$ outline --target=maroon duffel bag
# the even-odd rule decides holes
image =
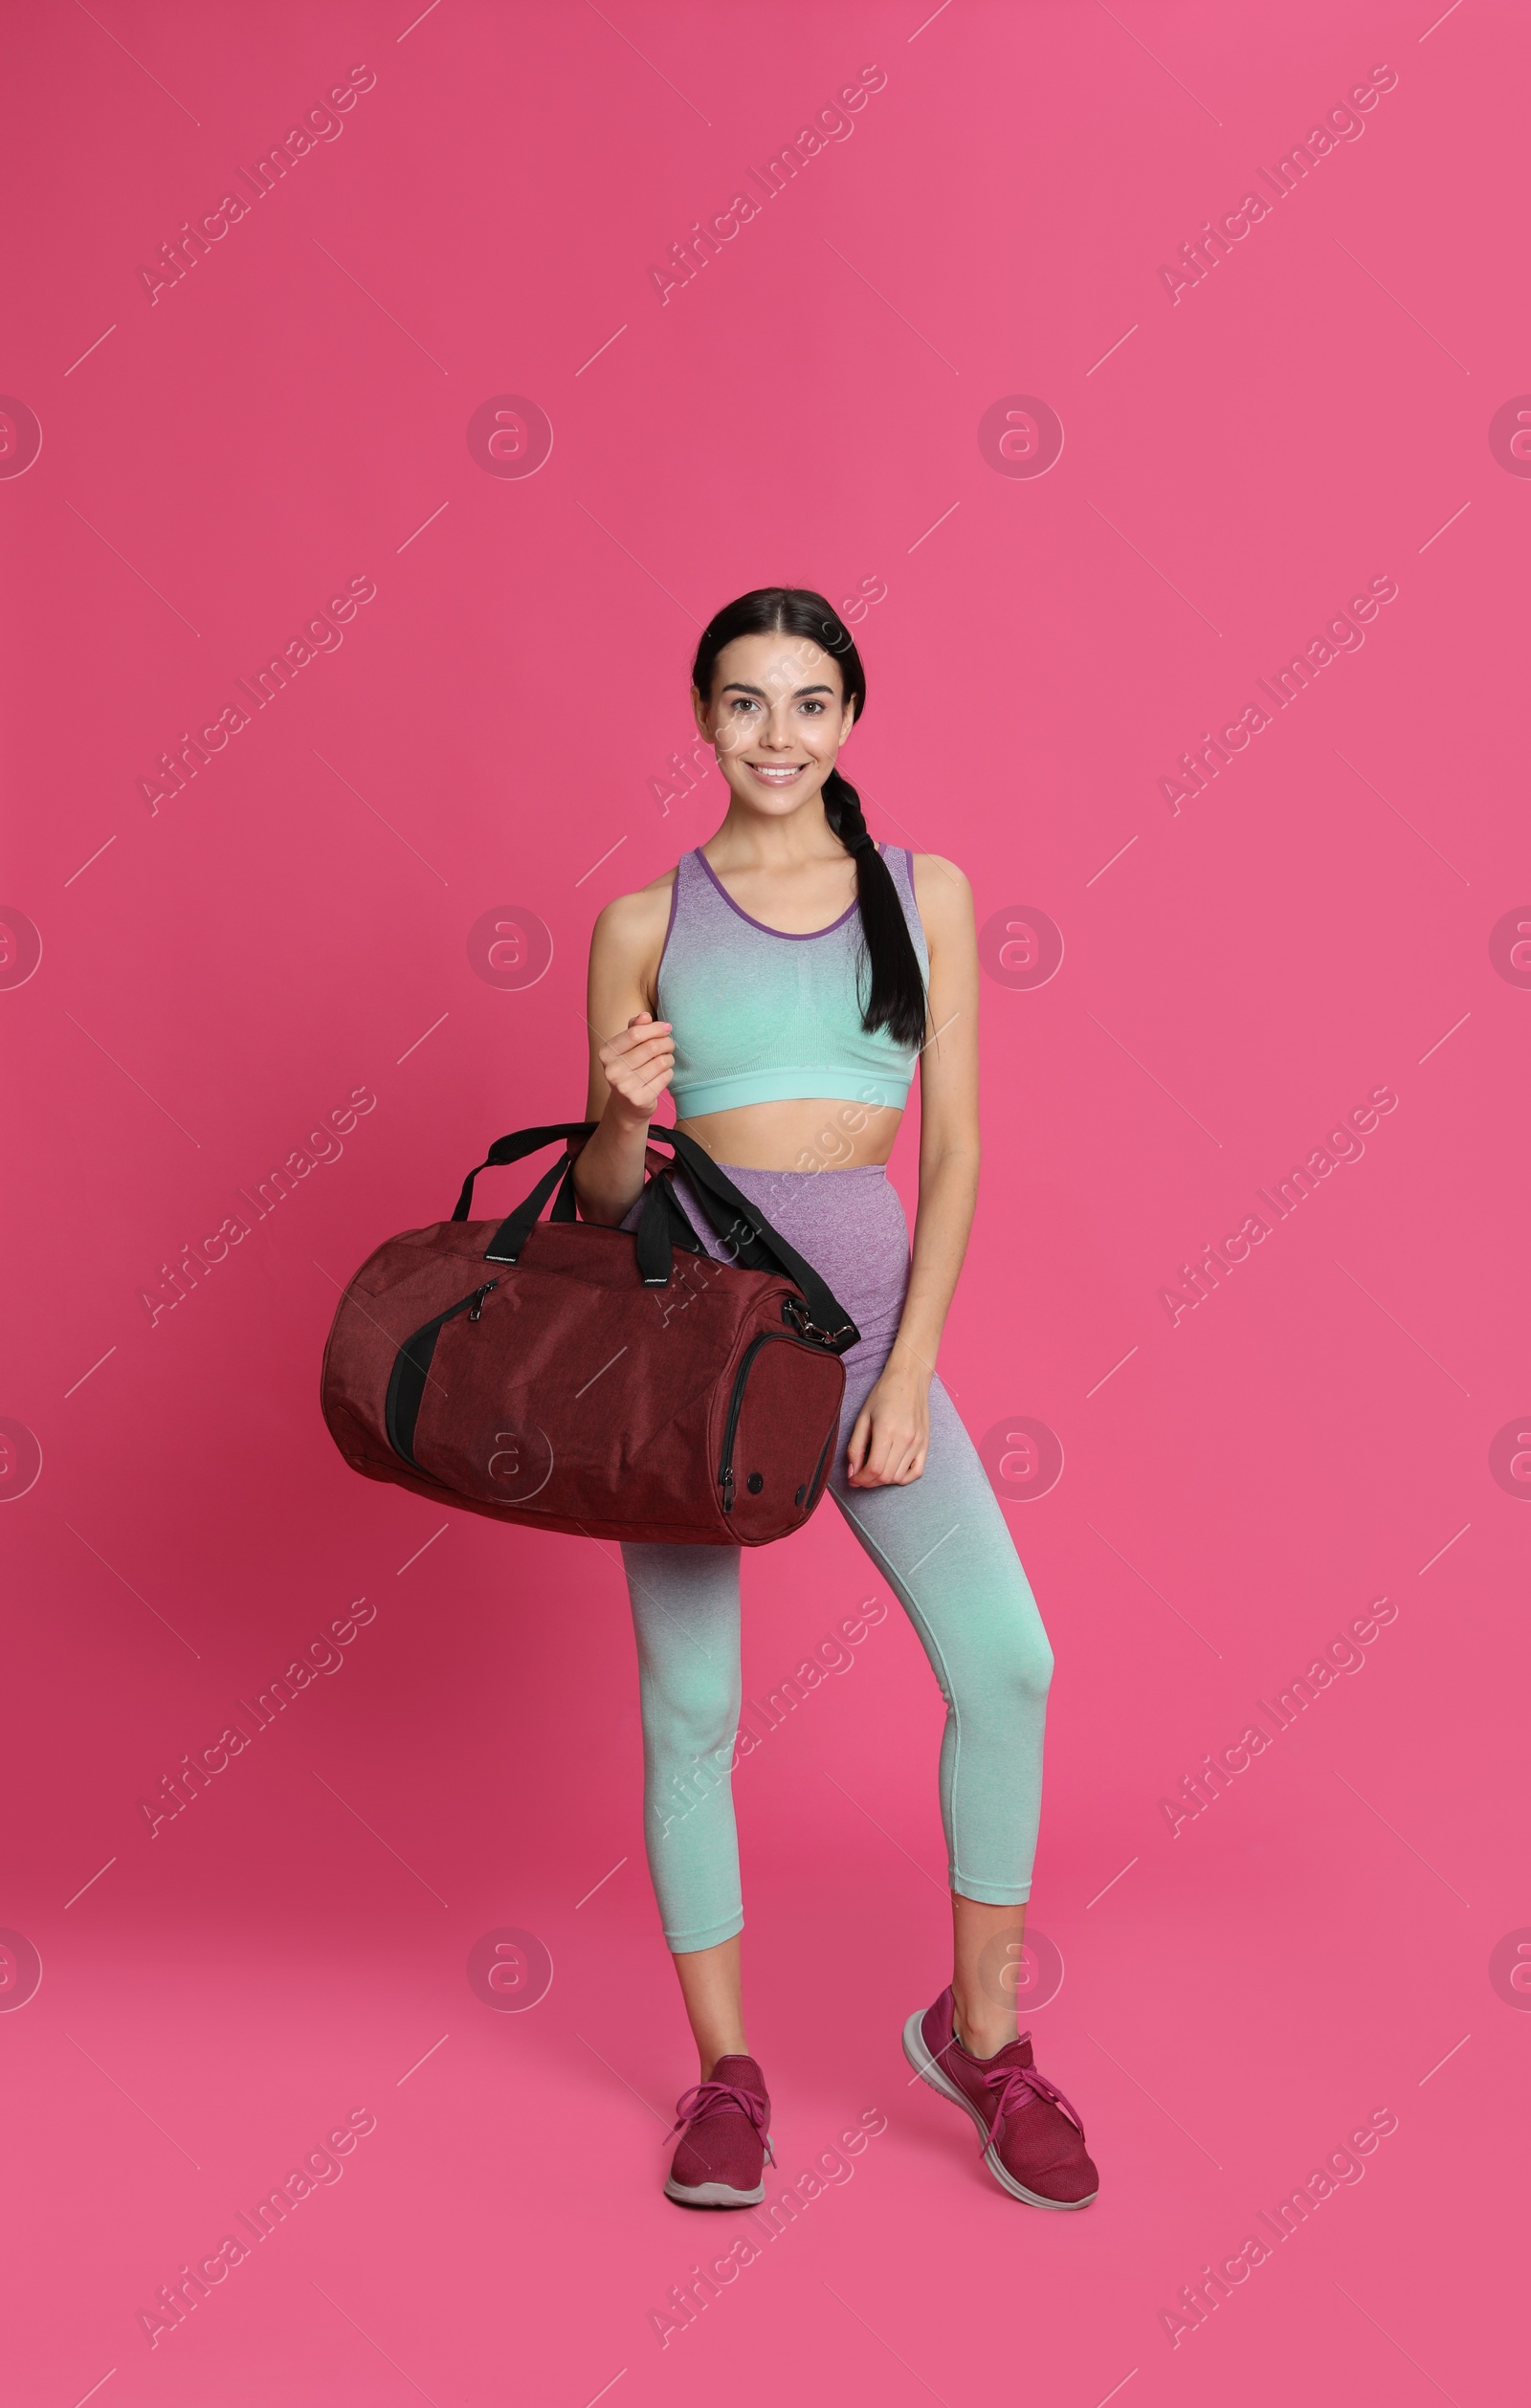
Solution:
[[[343,1294],[324,1352],[321,1404],[332,1437],[352,1469],[450,1505],[559,1532],[613,1540],[762,1545],[802,1527],[827,1482],[845,1387],[841,1356],[859,1335],[826,1286],[693,1140],[669,1128],[650,1127],[650,1142],[669,1145],[732,1259],[721,1264],[706,1253],[673,1190],[670,1163],[649,1181],[638,1228],[631,1233],[576,1218],[572,1156],[555,1165],[504,1221],[468,1220],[477,1170],[509,1163],[558,1140],[585,1140],[596,1122],[534,1127],[500,1138],[465,1182],[452,1220],[392,1237],[369,1257]],[[557,1184],[551,1221],[538,1218]]]

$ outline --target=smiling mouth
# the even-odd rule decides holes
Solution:
[[[756,777],[770,784],[783,785],[792,783],[808,767],[808,763],[770,763],[748,761],[745,764]]]

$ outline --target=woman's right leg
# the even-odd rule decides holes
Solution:
[[[739,1935],[743,1923],[730,1767],[741,1707],[739,1547],[628,1543],[622,1549],[637,1644],[643,1736],[646,1852],[667,1944],[672,1951],[705,2082],[720,2056],[747,2053],[742,2019]]]

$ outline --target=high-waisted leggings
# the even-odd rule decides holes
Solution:
[[[1039,1812],[1044,1720],[1054,1658],[1030,1584],[974,1446],[938,1378],[931,1378],[927,1463],[919,1478],[905,1485],[850,1488],[844,1464],[852,1428],[895,1340],[909,1275],[909,1231],[899,1194],[879,1166],[787,1174],[719,1166],[827,1282],[862,1335],[843,1359],[848,1377],[829,1492],[912,1622],[946,1703],[938,1781],[951,1890],[983,1903],[1013,1906],[1029,1899]],[[741,1548],[632,1543],[622,1547],[637,1643],[644,1752],[646,1851],[666,1940],[673,1953],[703,1950],[742,1931],[743,1918],[730,1778],[741,1713]],[[713,1258],[728,1257],[680,1174],[676,1189]]]

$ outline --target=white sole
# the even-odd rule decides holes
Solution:
[[[710,2182],[692,2187],[681,2186],[671,2177],[664,2184],[664,2195],[677,2203],[692,2207],[710,2208],[746,2207],[762,2203],[765,2196],[764,2178],[753,2190],[740,2191],[721,2182]]]
[[[987,2142],[987,2123],[979,2110],[948,2077],[929,2050],[922,2036],[923,2010],[917,2010],[908,2020],[902,2033],[903,2053],[917,2074],[944,2098],[963,2109],[970,2116],[985,2140],[984,2159],[992,2176],[1010,2195],[1041,2209],[1070,2210],[1088,2206],[1098,2194],[1094,2192],[1076,2200],[1059,2200],[1035,2194],[1017,2181],[1008,2171],[994,2147]]]

